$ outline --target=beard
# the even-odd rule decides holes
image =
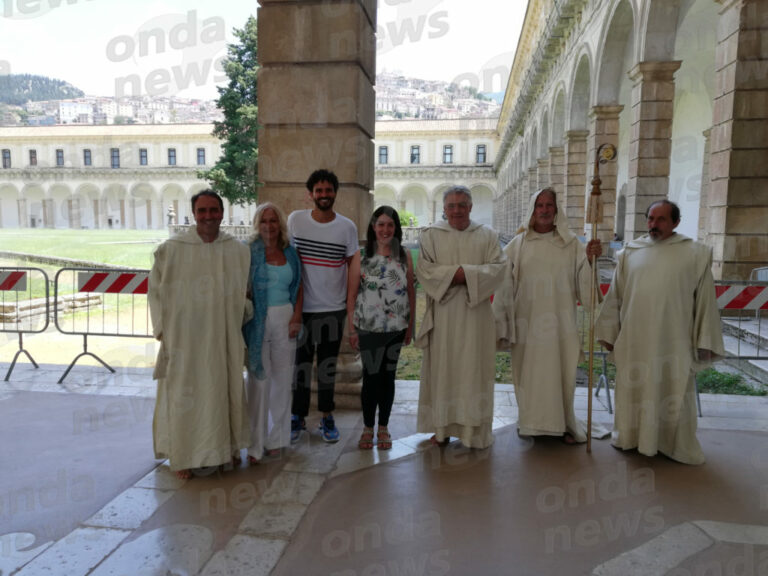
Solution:
[[[334,204],[334,198],[321,198],[314,200],[315,207],[319,210],[323,211],[327,211],[332,209]]]

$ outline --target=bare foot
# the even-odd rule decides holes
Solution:
[[[257,465],[260,463],[258,459],[251,455],[248,455],[248,461],[249,465]]]
[[[191,475],[191,470],[187,469],[183,469],[185,470],[177,470],[175,473],[177,477],[178,478],[182,480],[187,480],[191,478],[192,474]]]
[[[443,447],[448,445],[450,441],[450,437],[447,437],[442,440],[438,440],[435,434],[429,439],[430,443],[434,445]]]
[[[232,458],[232,464],[234,468],[240,467],[242,463],[242,459],[239,454],[234,454]]]
[[[578,443],[572,434],[568,432],[567,432],[563,435],[562,439],[565,444],[570,445],[574,445]]]

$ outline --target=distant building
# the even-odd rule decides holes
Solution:
[[[411,120],[376,122],[376,146],[374,206],[385,204],[414,213],[421,227],[442,218],[442,192],[454,183],[469,187],[473,195],[472,219],[492,226],[494,199],[496,195],[496,177],[492,166],[498,149],[497,118],[482,118],[478,119],[433,120]]]
[[[62,126],[44,127],[0,127],[0,145],[3,163],[0,167],[0,228],[109,228],[158,229],[166,227],[166,212],[172,205],[179,221],[192,220],[189,198],[209,185],[196,177],[197,170],[210,168],[220,155],[220,142],[211,135],[212,126],[208,124],[185,125]],[[251,222],[252,207],[231,206],[225,203],[225,222]]]

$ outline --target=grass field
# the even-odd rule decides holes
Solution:
[[[167,238],[167,231],[89,230],[0,230],[0,250],[59,257],[133,268],[150,269],[152,262],[152,254],[158,244]],[[742,376],[730,374],[724,375],[714,370],[705,374],[700,385],[702,391],[731,394],[766,394],[744,384]],[[397,375],[397,379],[416,380],[420,378],[422,351],[411,345],[402,349]],[[512,383],[512,378],[509,353],[499,351],[496,355],[496,383]],[[132,302],[124,302],[125,297],[121,297],[119,314],[122,318],[127,310],[134,310],[136,316],[124,319],[129,323],[147,321],[146,311]],[[12,260],[0,260],[0,266],[17,266],[42,268],[52,282],[60,267]],[[13,303],[19,297],[39,297],[44,295],[44,287],[38,285],[22,296],[12,293],[0,294],[0,302]],[[417,331],[424,313],[426,299],[423,292],[417,285]],[[608,364],[608,375],[611,380],[615,375],[615,366]],[[76,323],[83,318],[83,313],[76,313],[71,320]],[[418,257],[418,250],[410,250],[415,263]],[[587,365],[583,364],[579,367],[586,371]],[[119,308],[108,303],[108,308]],[[599,361],[595,367],[596,372],[600,366]]]
[[[0,250],[7,251],[67,258],[134,268],[151,268],[152,254],[159,243],[168,237],[167,231],[160,230],[146,231],[124,230],[46,230],[41,229],[13,230],[0,230]],[[32,266],[28,263],[23,265]]]

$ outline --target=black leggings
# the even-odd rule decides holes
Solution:
[[[387,426],[393,404],[395,392],[395,376],[401,348],[405,338],[405,331],[383,333],[369,332],[358,330],[360,351],[363,368],[363,379],[361,399],[365,427],[374,427],[377,406],[379,410],[379,426]]]

